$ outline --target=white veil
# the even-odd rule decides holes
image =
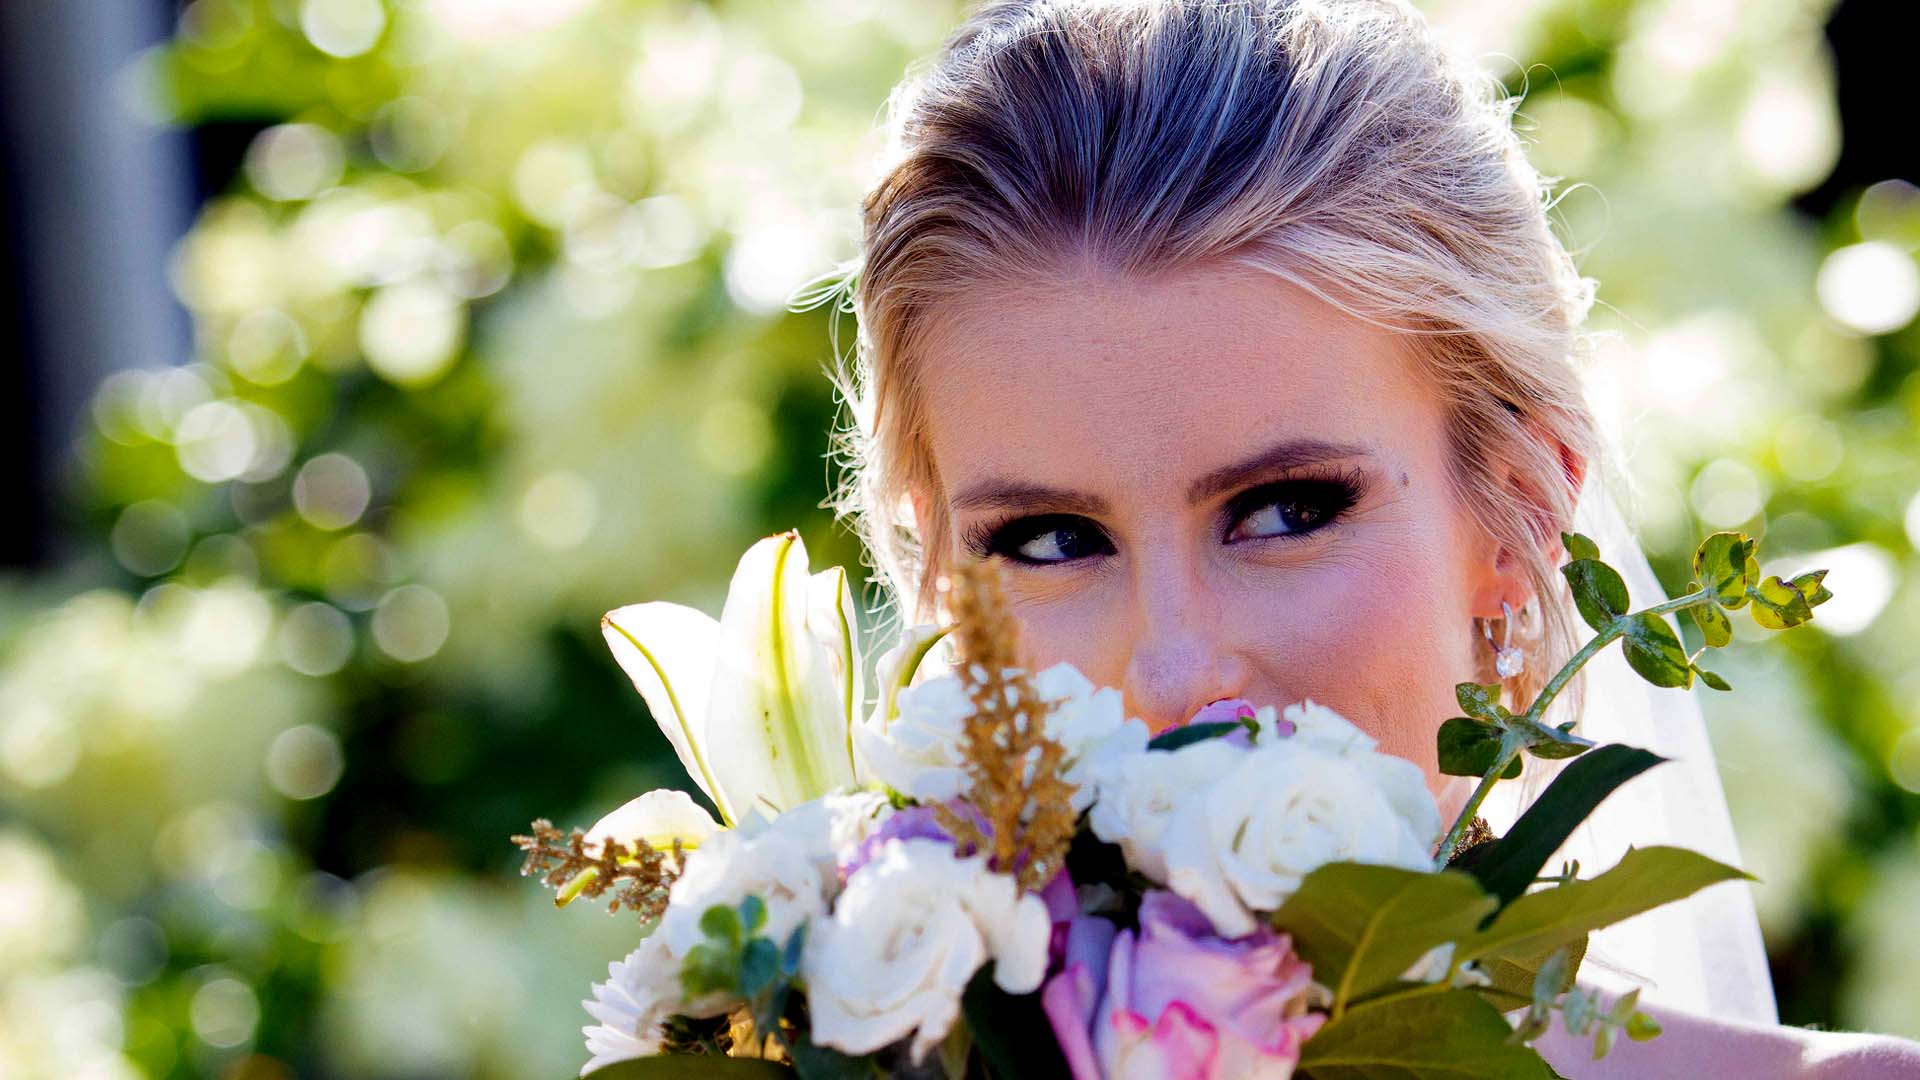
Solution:
[[[1613,866],[1630,846],[1670,845],[1688,848],[1730,865],[1742,865],[1701,708],[1693,691],[1655,687],[1633,672],[1616,642],[1586,664],[1587,696],[1578,730],[1593,741],[1639,746],[1670,759],[1620,787],[1569,840],[1546,869],[1557,873],[1561,860],[1579,859],[1583,878]],[[1697,1014],[1769,1024],[1777,1022],[1775,999],[1750,887],[1745,881],[1715,885],[1686,899],[1597,932],[1592,936],[1581,978],[1614,993],[1640,986],[1643,999]],[[1668,599],[1599,470],[1593,470],[1580,498],[1573,528],[1595,540],[1604,561],[1621,571],[1636,610]],[[1483,811],[1494,831],[1503,833],[1517,815],[1522,783],[1497,785]],[[1572,606],[1570,595],[1562,590],[1551,602]]]

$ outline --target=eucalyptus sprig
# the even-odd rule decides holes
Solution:
[[[784,1053],[792,1050],[788,1033],[781,1025],[798,972],[807,926],[797,925],[782,943],[761,933],[767,922],[767,908],[759,896],[749,894],[737,905],[715,904],[707,907],[698,922],[704,938],[687,951],[678,977],[688,1000],[711,994],[730,994],[746,1000],[755,1047],[765,1050],[770,1043]]]
[[[1534,700],[1517,715],[1499,703],[1500,684],[1459,683],[1455,693],[1464,715],[1445,720],[1437,735],[1439,765],[1442,773],[1481,778],[1436,853],[1436,866],[1446,867],[1494,783],[1521,775],[1523,753],[1545,760],[1583,755],[1596,744],[1576,734],[1572,720],[1553,727],[1542,722],[1545,712],[1582,666],[1618,639],[1630,668],[1657,687],[1690,688],[1695,678],[1720,692],[1731,688],[1721,676],[1696,665],[1701,652],[1730,644],[1733,632],[1728,612],[1749,606],[1756,625],[1769,630],[1790,629],[1813,619],[1813,609],[1832,597],[1822,583],[1827,570],[1812,570],[1785,581],[1777,575],[1762,576],[1755,554],[1757,541],[1739,532],[1717,532],[1700,543],[1692,559],[1693,579],[1684,595],[1634,612],[1622,575],[1602,560],[1596,543],[1580,533],[1561,533],[1570,561],[1561,567],[1580,615],[1597,633],[1551,677]],[[1685,610],[1702,632],[1704,646],[1689,655],[1664,615]]]

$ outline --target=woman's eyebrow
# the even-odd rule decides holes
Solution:
[[[1197,504],[1246,486],[1279,472],[1334,460],[1372,457],[1374,452],[1368,444],[1311,438],[1297,438],[1276,443],[1241,461],[1210,471],[1193,482],[1188,489],[1188,501]]]
[[[1042,510],[1099,517],[1107,513],[1109,505],[1105,499],[1096,495],[1042,485],[988,478],[964,489],[952,499],[951,506],[953,510],[1004,510],[1027,511]]]

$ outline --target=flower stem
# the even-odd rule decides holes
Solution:
[[[1584,664],[1615,640],[1623,636],[1629,623],[1641,615],[1661,615],[1714,601],[1711,588],[1701,589],[1650,607],[1641,612],[1619,616],[1574,654],[1545,685],[1519,719],[1538,725],[1550,705]],[[1444,869],[1454,854],[1466,830],[1493,786],[1528,744],[1526,737],[1510,730],[1502,741],[1501,752],[1479,782],[1446,835],[1435,856],[1435,868]]]

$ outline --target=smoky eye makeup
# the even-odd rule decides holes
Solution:
[[[1290,475],[1256,484],[1228,498],[1218,512],[1221,543],[1230,544],[1303,541],[1342,523],[1364,498],[1369,485],[1364,471],[1356,467],[1311,467],[1296,470]],[[1019,565],[1035,567],[1061,567],[1116,553],[1116,545],[1102,526],[1083,514],[1054,512],[1007,515],[968,527],[962,534],[962,547],[975,559],[998,557]]]
[[[1364,472],[1356,468],[1309,469],[1292,476],[1262,483],[1232,496],[1221,510],[1222,541],[1228,543],[1269,540],[1300,541],[1342,522],[1366,494],[1367,484]]]
[[[1077,514],[1050,513],[1024,515],[981,523],[967,529],[963,536],[963,546],[976,559],[998,556],[1017,563],[1036,566],[1058,565],[1114,552],[1113,544],[1101,527],[1091,519]]]

